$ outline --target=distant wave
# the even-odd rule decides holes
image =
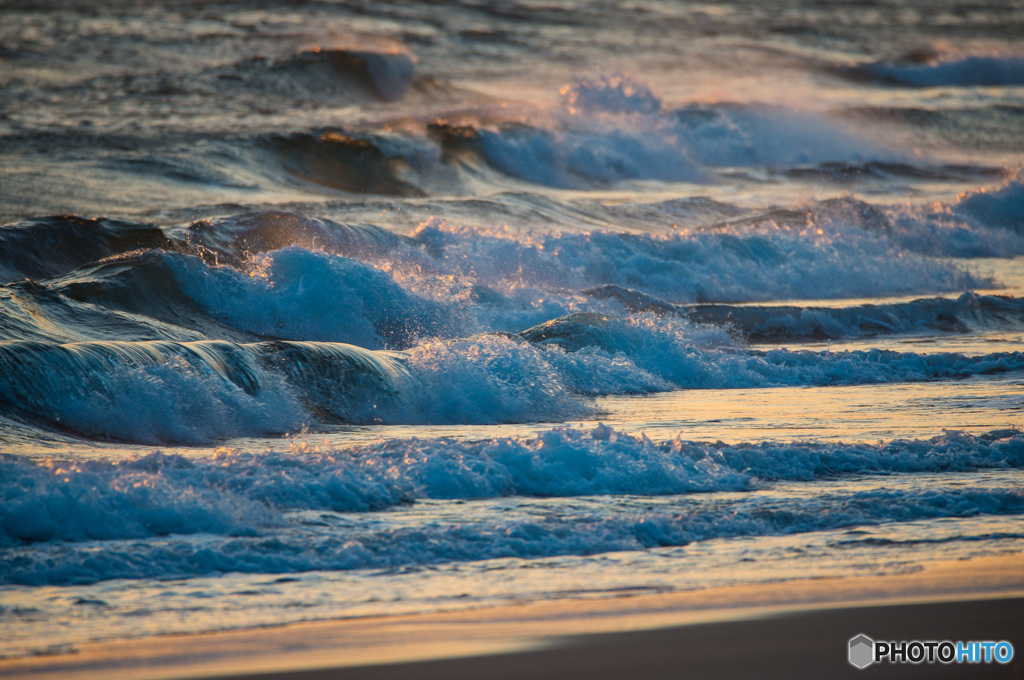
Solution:
[[[787,385],[829,385],[930,380],[1024,370],[1024,353],[1012,352],[970,357],[957,354],[932,354],[904,353],[881,350],[830,352],[743,349],[717,343],[713,332],[688,331],[668,322],[656,322],[650,319],[626,320],[599,314],[572,314],[523,331],[522,336],[534,343],[557,346],[568,353],[578,352],[587,355],[598,349],[610,355],[628,357],[638,370],[637,375],[648,373],[666,382],[674,389],[715,388],[742,388]],[[607,392],[624,391],[605,388]]]
[[[366,80],[383,99],[394,101],[402,99],[412,82],[415,75],[415,60],[410,54],[398,51],[389,52],[355,49],[318,49],[303,52],[274,65],[274,68],[309,77],[313,76],[320,84],[324,81],[323,72],[345,75],[353,75]]]
[[[385,51],[372,49],[346,48],[327,49],[317,48],[276,60],[257,57],[232,65],[210,69],[196,76],[200,80],[211,79],[221,88],[232,90],[245,89],[301,100],[312,98],[340,98],[357,101],[366,98],[393,101],[401,100],[410,88],[416,75],[415,58],[407,52],[400,50]]]
[[[651,235],[611,232],[530,234],[529,239],[513,240],[503,235],[473,228],[458,228],[438,220],[422,224],[412,237],[446,256],[446,263],[464,273],[472,272],[491,287],[508,280],[535,286],[582,289],[601,284],[614,284],[639,290],[675,302],[721,302],[789,299],[859,297],[964,290],[992,285],[954,265],[899,252],[889,234],[889,216],[882,210],[861,202],[845,200],[820,204],[809,210],[778,210],[739,217],[685,231]]]
[[[668,512],[655,509],[611,517],[577,513],[492,524],[470,523],[457,527],[362,527],[330,513],[376,510],[425,498],[462,499],[510,496],[657,495],[749,490],[767,481],[800,481],[863,473],[908,473],[1024,467],[1024,440],[1018,431],[1001,431],[978,437],[956,433],[921,441],[902,440],[872,445],[766,443],[755,445],[702,444],[677,440],[657,442],[599,427],[589,431],[556,429],[532,438],[500,438],[477,441],[395,440],[384,447],[326,450],[303,448],[284,454],[228,451],[198,460],[157,453],[120,460],[41,461],[0,455],[0,541],[15,557],[0,564],[0,582],[31,585],[87,583],[114,578],[162,578],[231,571],[280,573],[321,569],[354,569],[494,558],[578,554],[679,545],[710,538],[782,534],[970,514],[1018,514],[1024,512],[1024,498],[1018,490],[978,487],[935,490],[844,493],[791,501],[783,508],[741,500],[689,504]],[[130,540],[168,535],[167,545]],[[106,541],[100,553],[84,542],[94,540]],[[276,546],[271,552],[260,549],[268,540]]]
[[[285,170],[303,180],[353,193],[365,193],[400,196],[421,196],[423,191],[400,178],[400,171],[410,158],[409,154],[403,156],[400,151],[389,152],[383,139],[365,135],[356,135],[338,130],[269,136],[260,142],[277,157]]]
[[[410,130],[383,133],[329,128],[232,140],[232,146],[270,151],[269,161],[278,163],[295,179],[352,193],[411,196],[467,191],[479,183],[518,191],[522,182],[543,186],[585,190],[634,181],[715,183],[723,172],[762,166],[796,180],[817,179],[830,182],[887,181],[894,177],[912,179],[987,179],[1000,170],[920,161],[913,154],[873,143],[840,118],[780,107],[728,103],[687,105],[675,109],[606,102],[592,93],[587,98],[600,100],[571,113],[560,110],[535,112],[506,120],[485,111],[440,117],[424,125],[423,134]]]
[[[970,181],[977,182],[996,179],[1002,179],[1006,176],[1003,168],[958,164],[918,164],[869,160],[862,162],[827,162],[791,168],[784,172],[787,177],[799,180],[817,180],[831,184],[853,184],[859,182],[899,179],[947,181]]]
[[[490,164],[506,174],[538,184],[566,188],[583,188],[596,183],[606,183],[629,179],[653,179],[669,181],[702,181],[705,174],[684,148],[668,144],[664,138],[645,130],[571,130],[551,131],[530,126],[506,124],[496,128],[484,128],[477,132],[481,151]]]
[[[996,328],[1017,329],[1024,327],[1024,299],[1002,296],[981,296],[967,292],[955,300],[943,298],[923,299],[905,303],[859,305],[843,307],[704,305],[691,306],[671,304],[640,292],[613,285],[602,285],[581,292],[600,299],[617,298],[630,312],[651,312],[657,314],[675,314],[697,323],[728,327],[750,342],[787,342],[807,340],[835,340],[885,335],[932,332],[957,333]]]
[[[578,82],[565,91],[563,105],[546,109],[512,110],[484,106],[377,130],[364,125],[332,126],[330,116],[310,128],[257,129],[237,137],[221,135],[203,145],[152,150],[125,158],[122,153],[97,161],[106,169],[135,176],[144,172],[154,181],[189,185],[196,190],[218,186],[253,195],[284,187],[321,193],[325,191],[405,197],[479,194],[478,189],[520,191],[530,185],[585,190],[646,181],[712,184],[743,173],[756,182],[762,170],[776,178],[850,185],[861,182],[889,184],[893,180],[988,181],[1000,169],[924,161],[914,151],[880,143],[847,117],[776,106],[722,102],[667,106],[643,84],[621,79]],[[275,98],[317,103],[369,99],[416,91],[416,79],[383,86],[368,75],[355,53],[340,50],[298,54],[278,62],[256,59],[194,76],[198,90],[229,90],[236,106],[251,98]],[[11,140],[28,148],[52,147],[54,133],[42,137]],[[400,54],[376,55],[385,64],[403,64],[411,58]],[[60,144],[79,144],[74,136],[60,136]],[[935,128],[949,127],[938,119]]]
[[[477,150],[490,165],[508,175],[542,185],[567,188],[580,188],[626,180],[706,182],[715,168],[763,166],[784,167],[823,163],[858,163],[868,159],[883,162],[900,162],[902,158],[890,150],[874,147],[837,121],[795,110],[734,104],[690,105],[673,111],[648,105],[633,107],[627,95],[608,103],[610,97],[587,92],[588,107],[546,126],[523,123],[453,126],[442,121],[431,128],[444,153],[455,155]]]
[[[1024,84],[1024,56],[965,55],[961,56],[940,56],[921,63],[885,61],[860,64],[844,69],[850,75],[886,83],[916,87],[961,86],[1003,86]]]

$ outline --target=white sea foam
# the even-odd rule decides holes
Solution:
[[[291,246],[256,256],[248,271],[227,267],[210,267],[198,258],[174,257],[169,259],[182,290],[212,316],[228,322],[234,327],[260,336],[286,339],[343,342],[370,348],[409,346],[418,335],[457,334],[453,308],[423,297],[399,284],[392,275],[367,264],[338,255]]]
[[[1024,178],[1019,176],[1008,181],[1002,186],[993,190],[981,190],[972,192],[958,200],[953,208],[954,212],[972,219],[985,226],[1004,228],[1024,237]]]
[[[177,579],[233,572],[274,574],[329,570],[420,568],[425,565],[504,558],[532,559],[566,555],[586,555],[677,546],[718,538],[767,536],[874,526],[891,522],[923,521],[951,516],[1016,514],[1024,510],[1024,500],[1019,490],[967,488],[953,491],[870,492],[792,503],[785,508],[720,504],[709,512],[658,513],[654,512],[625,515],[550,514],[530,520],[464,522],[459,525],[431,525],[420,528],[375,528],[372,522],[361,530],[344,521],[334,529],[331,516],[321,512],[307,523],[330,528],[291,527],[251,536],[244,530],[233,536],[170,537],[154,541],[122,540],[58,546],[49,544],[10,549],[16,559],[0,564],[0,583],[35,586],[84,584],[113,579]],[[174,528],[174,518],[165,517],[166,526]]]
[[[989,190],[979,190],[967,193],[951,204],[934,208],[908,208],[892,210],[893,240],[906,248],[931,255],[966,258],[975,257],[1010,257],[1024,254],[1024,182],[1018,174],[999,187]]]
[[[555,187],[586,188],[591,184],[631,179],[700,182],[708,180],[712,168],[762,166],[777,167],[834,162],[857,162],[863,160],[904,160],[912,156],[878,145],[836,120],[818,114],[781,107],[723,104],[691,104],[675,110],[665,107],[645,85],[620,77],[578,82],[562,89],[566,111],[545,113],[552,121],[536,125],[512,124],[485,127],[480,130],[481,149],[490,163],[505,173],[533,182]]]
[[[10,409],[89,436],[150,443],[210,441],[233,435],[278,433],[329,422],[458,424],[571,420],[591,414],[594,395],[639,394],[679,389],[734,388],[804,385],[844,385],[935,380],[1024,370],[1024,352],[1005,352],[974,356],[946,353],[925,354],[879,350],[831,351],[756,350],[736,345],[723,327],[702,327],[677,317],[642,315],[627,317],[588,313],[567,315],[519,333],[494,333],[458,340],[427,338],[405,352],[371,351],[337,343],[292,342],[234,343],[108,342],[65,345],[41,342],[0,343],[0,400]]]
[[[0,364],[8,368],[0,379],[0,400],[15,412],[90,436],[142,442],[204,442],[230,436],[279,433],[330,422],[443,424],[557,421],[586,417],[593,409],[592,397],[604,394],[639,394],[679,389],[732,388],[803,385],[844,385],[935,380],[1024,370],[1024,352],[1006,352],[975,356],[870,350],[834,352],[776,350],[760,351],[735,346],[724,330],[695,327],[685,320],[641,315],[631,318],[584,314],[564,317],[515,335],[498,333],[462,340],[427,339],[404,353],[374,352],[336,343],[82,343],[71,345],[25,342],[0,344]]]
[[[779,534],[953,515],[1020,513],[1024,508],[1021,492],[996,489],[882,490],[790,501],[782,508],[758,497],[681,504],[673,511],[626,511],[608,515],[552,512],[535,518],[469,518],[458,526],[403,527],[382,517],[372,522],[332,514],[379,509],[424,498],[465,499],[506,496],[657,495],[749,490],[777,480],[809,480],[861,473],[910,473],[1024,466],[1024,439],[1013,430],[980,437],[952,433],[926,441],[897,441],[874,445],[810,444],[710,445],[677,440],[656,442],[601,427],[588,431],[555,429],[534,438],[503,438],[469,442],[434,440],[395,440],[379,446],[323,451],[301,443],[285,454],[222,451],[209,458],[191,459],[157,453],[118,461],[34,461],[10,456],[0,458],[0,525],[3,544],[20,556],[0,566],[0,579],[7,583],[80,583],[110,578],[175,577],[221,571],[293,571],[391,566],[458,560],[574,554],[674,545],[723,536]],[[171,534],[192,535],[196,538],[107,544],[97,553],[88,541],[138,539]],[[17,549],[27,541],[36,545],[30,550]]]
[[[864,304],[840,307],[789,305],[731,305],[725,304],[675,305],[635,290],[612,285],[602,285],[583,291],[587,295],[603,300],[612,299],[619,301],[627,312],[683,317],[694,323],[723,328],[745,340],[753,342],[847,339],[887,335],[933,333],[958,333],[993,330],[1014,330],[1024,326],[1024,299],[1009,296],[979,295],[968,291],[957,298],[926,298],[906,302],[883,304]]]
[[[443,248],[446,267],[495,287],[524,286],[581,289],[601,284],[615,284],[644,291],[673,302],[762,301],[777,299],[811,299],[930,293],[941,291],[962,291],[988,282],[955,265],[905,252],[884,233],[867,230],[856,220],[833,219],[787,224],[767,214],[762,221],[711,231],[691,231],[644,235],[599,231],[587,233],[539,234],[513,238],[499,231],[460,227],[436,219],[422,224],[414,236]]]

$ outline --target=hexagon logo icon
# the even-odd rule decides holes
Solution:
[[[860,634],[849,640],[849,655],[848,657],[850,664],[859,669],[863,669],[873,663],[874,651],[874,641],[870,638],[863,634]]]

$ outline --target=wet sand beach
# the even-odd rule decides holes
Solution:
[[[459,612],[343,620],[188,636],[170,636],[84,645],[76,654],[0,661],[0,677],[49,678],[244,678],[317,680],[321,678],[568,678],[771,677],[814,678],[855,676],[859,671],[848,664],[846,650],[849,639],[862,633],[876,640],[1008,640],[1017,650],[1024,648],[1024,555],[1015,555],[932,563],[913,573],[892,576],[799,580],[689,592],[604,599],[529,603]],[[876,677],[1019,677],[1024,668],[1019,652],[1010,664],[874,664],[864,671]]]

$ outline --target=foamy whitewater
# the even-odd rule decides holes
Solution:
[[[9,6],[0,25],[0,657],[61,653],[90,641],[556,599],[597,598],[812,577],[908,573],[928,562],[1024,551],[1024,6],[947,3],[831,6],[808,2],[629,4],[581,2],[271,4],[243,2],[208,8],[173,3]]]

